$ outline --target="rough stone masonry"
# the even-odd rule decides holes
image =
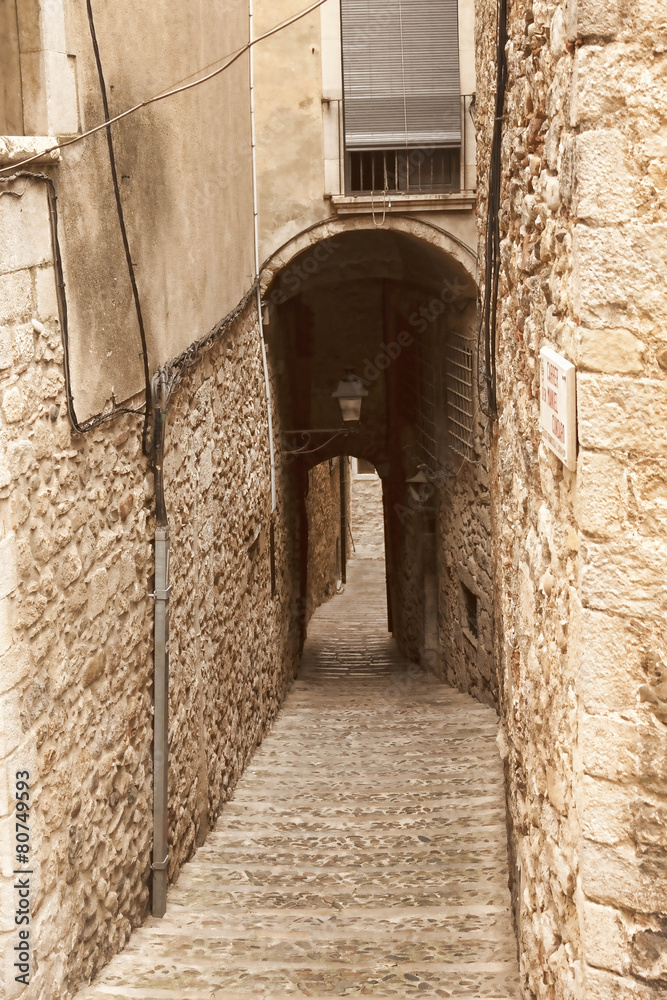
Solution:
[[[141,454],[141,419],[127,414],[85,435],[73,434],[66,412],[62,343],[58,320],[48,215],[43,182],[23,179],[14,197],[0,197],[0,230],[14,235],[13,254],[2,257],[0,288],[0,732],[2,855],[2,996],[46,1000],[72,993],[118,951],[148,912],[152,834],[152,553],[154,488],[147,460]],[[286,466],[277,467],[277,511],[270,513],[268,431],[257,313],[253,301],[229,324],[185,376],[169,408],[165,457],[166,498],[172,541],[169,828],[171,881],[204,837],[287,692],[298,662],[300,635],[296,541],[297,502]],[[18,767],[31,774],[31,934],[40,946],[33,952],[29,987],[13,982],[14,922],[12,860],[8,853],[14,813],[12,776]],[[313,522],[324,530],[326,517],[317,517],[317,504],[333,509],[336,491],[328,470],[314,494]],[[309,603],[317,607],[336,572],[325,546],[326,569],[315,575]]]
[[[667,444],[667,307],[664,278],[667,261],[667,3],[645,2],[536,1],[509,3],[508,82],[503,121],[500,310],[498,361],[500,416],[491,455],[492,512],[496,546],[496,655],[500,670],[503,731],[516,862],[514,882],[524,995],[538,997],[657,1000],[667,986],[667,589],[667,484],[664,473]],[[576,474],[567,470],[540,442],[538,352],[546,344],[577,365],[579,452]],[[484,220],[495,84],[496,3],[477,3],[479,215]]]

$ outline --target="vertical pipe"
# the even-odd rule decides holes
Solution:
[[[340,548],[341,556],[341,582],[345,584],[346,580],[347,544],[347,484],[346,469],[348,460],[347,456],[340,456],[339,464],[340,476],[340,528],[341,544]]]
[[[253,209],[255,275],[258,319],[267,410],[270,466],[271,514],[276,510],[276,479],[271,390],[264,334],[264,326],[259,277],[259,242],[258,219],[258,194],[256,149],[254,66],[254,50],[251,46],[249,54],[249,78],[251,133]],[[249,40],[251,44],[254,40],[254,22],[253,1],[249,1]]]
[[[466,98],[464,94],[460,99],[461,131],[460,171],[460,190],[464,192],[466,181]]]
[[[167,526],[158,526],[155,532],[155,611],[154,634],[154,818],[152,914],[157,918],[165,915],[169,856],[168,851],[168,724],[169,658],[168,646],[169,624],[169,530]]]
[[[155,602],[154,625],[154,749],[153,798],[154,830],[152,872],[152,914],[161,918],[165,913],[169,856],[168,851],[168,730],[169,684],[169,533],[164,492],[163,464],[166,399],[162,382],[157,375],[152,382],[154,421],[153,454],[156,506],[154,598]]]

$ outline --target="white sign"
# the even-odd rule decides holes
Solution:
[[[574,365],[549,348],[542,348],[540,352],[540,423],[544,442],[570,470],[576,471],[576,370]]]

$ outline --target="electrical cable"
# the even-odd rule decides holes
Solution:
[[[46,184],[53,258],[56,283],[56,296],[63,347],[66,403],[70,421],[75,431],[82,434],[95,428],[104,422],[124,413],[143,415],[144,409],[116,406],[110,411],[95,416],[81,423],[76,414],[72,395],[68,323],[68,313],[61,253],[58,232],[57,196],[53,180],[47,175],[31,171],[17,171],[9,177],[0,177],[0,182],[9,183],[21,178],[41,181]],[[3,190],[0,194],[15,194],[12,192]],[[21,196],[24,192],[15,192],[16,196]]]
[[[259,42],[274,35],[305,17],[324,4],[328,0],[318,0],[308,7],[253,39],[230,55],[225,63],[210,73],[188,84],[171,88],[141,102],[98,125],[82,133],[62,142],[56,144],[8,167],[0,167],[0,174],[5,170],[22,167],[51,153],[77,143],[101,130],[106,128],[148,106],[194,88],[218,76],[235,63],[244,54]]]
[[[140,299],[133,262],[131,256],[119,184],[111,127],[106,125],[106,134],[110,166],[117,214],[132,291],[140,337],[145,389],[145,399],[144,422],[142,437],[142,448],[145,455],[149,453],[148,436],[149,422],[152,409],[151,396],[151,381],[147,341]],[[110,113],[105,80],[96,32],[91,0],[86,0],[89,25],[99,80],[105,121],[109,123]]]
[[[507,0],[497,0],[497,70],[495,111],[489,173],[489,184],[487,212],[484,297],[478,334],[478,356],[480,343],[484,339],[484,367],[480,373],[479,388],[480,405],[483,412],[492,419],[497,419],[497,387],[496,354],[499,279],[500,271],[500,225],[503,121],[507,76]],[[484,382],[483,393],[480,387]]]

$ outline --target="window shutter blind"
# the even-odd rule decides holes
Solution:
[[[453,0],[341,0],[345,128],[346,147],[350,150],[461,145],[457,1]]]

